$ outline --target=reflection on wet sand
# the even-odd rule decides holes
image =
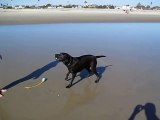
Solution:
[[[84,87],[83,92],[84,93],[78,93],[74,91],[76,90],[72,89],[69,89],[69,94],[66,102],[64,106],[57,116],[57,118],[64,118],[75,110],[79,108],[79,107],[83,107],[83,106],[88,104],[92,102],[97,97],[98,93],[99,93],[97,89],[97,85],[93,87],[91,83],[93,82],[90,80],[88,80],[88,82],[86,86]]]

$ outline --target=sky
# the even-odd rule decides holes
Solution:
[[[85,0],[43,0],[39,0],[39,3],[38,0],[11,0],[13,1],[9,0],[0,0],[0,4],[19,5],[36,5],[38,2],[38,5],[44,5],[49,3],[55,5],[57,5],[62,4],[60,5],[73,4],[84,5],[84,2]],[[160,0],[86,0],[88,2],[88,4],[92,4],[105,5],[111,4],[112,5],[120,6],[124,5],[128,5],[128,4],[132,6],[136,6],[139,2],[144,5],[150,5],[151,1],[152,2],[152,6],[160,6]]]

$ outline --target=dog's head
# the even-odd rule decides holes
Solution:
[[[71,57],[68,53],[61,53],[59,54],[55,54],[55,59],[61,62],[67,63],[67,61],[68,63]]]

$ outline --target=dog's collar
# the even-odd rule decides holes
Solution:
[[[69,63],[68,66],[71,66],[71,63]]]
[[[70,56],[69,63],[68,62],[67,66],[71,66],[73,61],[73,60]]]
[[[69,61],[68,66],[71,66],[72,60],[70,60],[70,63]]]

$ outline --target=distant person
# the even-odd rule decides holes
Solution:
[[[130,12],[130,10],[128,8],[126,11],[126,14],[129,14]]]
[[[0,98],[4,96],[2,93],[6,92],[8,90],[4,89],[0,89]],[[0,60],[2,60],[2,55],[0,55]]]

